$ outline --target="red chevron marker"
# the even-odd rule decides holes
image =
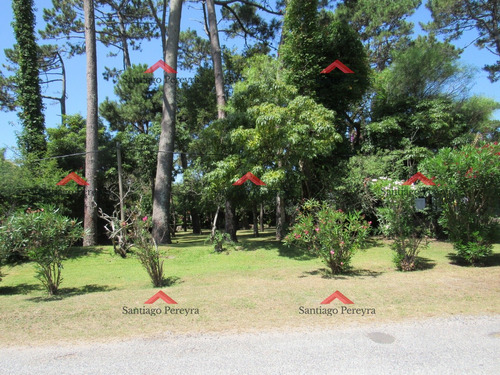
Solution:
[[[419,180],[424,184],[429,186],[433,186],[436,185],[433,181],[422,174],[423,173],[418,172],[402,184],[403,185],[411,185],[417,181],[418,180]]]
[[[147,69],[144,73],[152,73],[161,67],[162,69],[168,73],[176,73],[178,72],[164,62],[163,60],[159,60],[159,61],[154,64],[154,65]]]
[[[158,300],[158,299],[162,299],[164,301],[168,304],[177,304],[177,302],[175,301],[170,297],[162,291],[161,290],[158,292],[145,302],[144,304],[152,304]]]
[[[354,302],[353,302],[343,295],[341,292],[337,291],[331,295],[321,302],[321,304],[330,304],[333,300],[338,299],[345,304],[354,304]]]
[[[250,172],[247,173],[234,183],[231,185],[241,185],[248,180],[249,180],[255,184],[258,185],[262,186],[266,185],[266,184]]]
[[[73,180],[78,184],[83,186],[87,186],[90,184],[87,182],[82,178],[74,172],[71,172],[64,178],[56,184],[61,186],[66,185],[69,181]]]
[[[347,73],[347,74],[351,73],[355,73],[354,72],[341,62],[338,60],[336,60],[326,68],[319,73],[323,74],[327,74],[334,70],[335,68],[339,68],[343,73]]]

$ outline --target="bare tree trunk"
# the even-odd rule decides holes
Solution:
[[[232,241],[234,242],[238,242],[236,234],[236,225],[235,210],[233,206],[231,201],[228,199],[226,199],[225,204],[225,230],[230,236]]]
[[[85,38],[87,66],[86,70],[87,86],[87,111],[86,134],[86,149],[85,176],[89,185],[85,186],[84,215],[84,223],[85,235],[83,241],[83,246],[93,246],[97,244],[97,224],[96,181],[98,165],[98,102],[97,79],[96,37],[95,30],[94,0],[84,0]]]
[[[215,236],[216,229],[217,225],[217,221],[220,208],[220,206],[217,206],[217,210],[215,215],[213,219],[212,227],[211,232],[211,240],[212,238],[212,241]]]
[[[264,206],[262,202],[260,205],[260,214],[259,218],[260,224],[260,231],[263,232],[264,232]]]
[[[226,114],[224,108],[226,104],[224,92],[224,79],[222,65],[222,60],[220,43],[219,39],[216,15],[215,11],[214,0],[206,0],[209,28],[209,33],[211,48],[211,52],[213,63],[215,79],[215,86],[217,99],[218,117],[220,119],[225,118]]]
[[[173,158],[175,135],[176,95],[176,79],[165,79],[163,95],[163,111],[157,163],[157,169],[153,205],[153,237],[157,244],[166,243],[171,243],[169,228],[170,218],[170,202],[173,166]],[[177,71],[177,55],[179,42],[180,24],[182,5],[182,0],[171,0],[168,30],[168,37],[165,50],[165,63]],[[165,72],[165,78],[172,73]]]
[[[201,234],[202,231],[201,230],[200,215],[195,207],[191,209],[192,225],[192,230],[193,234]]]
[[[257,207],[256,203],[253,203],[252,206],[253,224],[253,236],[255,237],[259,237],[258,220],[258,216]]]
[[[284,237],[285,216],[285,206],[283,196],[281,192],[278,192],[276,196],[276,240],[277,240],[281,241]]]
[[[62,84],[62,90],[60,98],[61,118],[61,124],[65,123],[64,122],[64,117],[66,114],[66,72],[64,62],[59,52],[57,52],[57,55],[61,64]]]
[[[220,43],[218,33],[217,21],[215,9],[214,0],[206,0],[206,4],[209,28],[209,35],[211,47],[211,52],[213,64],[215,80],[215,86],[217,99],[218,119],[224,119],[226,115],[224,108],[226,104],[224,92],[224,79],[222,65],[222,59]],[[235,217],[234,212],[234,208],[231,201],[226,197],[225,207],[226,207],[225,219],[226,223],[225,224],[226,232],[230,234],[232,240],[237,242]]]

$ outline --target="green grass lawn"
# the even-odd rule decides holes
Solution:
[[[422,270],[409,273],[396,272],[391,261],[392,255],[386,242],[374,239],[368,249],[353,256],[353,273],[332,278],[325,277],[322,261],[277,243],[269,230],[259,239],[252,238],[250,231],[239,231],[240,249],[216,255],[210,245],[203,244],[206,237],[180,233],[169,248],[164,268],[171,284],[161,289],[179,303],[176,308],[197,308],[199,315],[131,315],[123,313],[123,308],[159,307],[163,309],[166,305],[161,299],[151,306],[143,303],[160,289],[152,287],[146,272],[135,257],[124,259],[112,254],[111,247],[75,248],[64,265],[60,295],[49,299],[36,278],[32,263],[3,268],[4,277],[0,284],[0,345],[12,345],[118,339],[131,336],[148,336],[169,333],[240,331],[318,327],[328,328],[349,324],[460,314],[500,314],[500,245],[495,245],[494,252],[484,267],[465,267],[455,264],[449,255],[454,251],[450,243],[432,242],[429,248],[421,253],[425,266]],[[355,303],[348,307],[376,309],[374,315],[335,314],[331,316],[299,314],[299,307],[315,308],[337,289]],[[336,300],[326,307],[340,309],[344,304]]]

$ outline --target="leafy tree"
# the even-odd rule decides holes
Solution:
[[[475,29],[478,35],[474,42],[477,47],[486,49],[498,57],[500,53],[500,8],[497,1],[469,0],[430,0],[426,3],[426,7],[432,12],[433,21],[423,25],[424,29],[441,34],[446,35],[448,40],[452,40],[460,38],[463,34],[466,31]],[[492,65],[485,65],[483,69],[489,72],[489,79],[494,82],[500,79],[500,60],[498,60]]]
[[[347,134],[351,130],[359,135],[361,131],[360,126],[354,119],[353,109],[361,100],[369,86],[369,77],[370,71],[366,54],[358,35],[348,24],[345,20],[335,19],[332,13],[317,13],[318,1],[291,0],[287,6],[283,29],[283,40],[280,50],[280,58],[285,68],[284,72],[287,82],[298,88],[299,94],[311,97],[344,118],[344,125],[339,131],[343,134]],[[327,74],[320,73],[336,60],[340,60],[352,70],[355,74],[345,74],[337,69]]]
[[[13,111],[16,109],[15,88],[15,76],[5,76],[3,72],[0,71],[0,110],[5,111]]]
[[[213,133],[214,128],[210,129],[206,142],[221,144],[221,153],[234,151],[235,155],[227,156],[218,168],[223,168],[222,177],[228,182],[234,182],[238,173],[237,166],[242,166],[254,172],[276,193],[277,207],[277,239],[284,238],[285,216],[284,192],[307,180],[304,167],[309,165],[318,156],[327,154],[333,150],[341,139],[335,127],[337,120],[333,112],[306,96],[297,96],[297,89],[280,79],[279,62],[264,56],[257,56],[249,60],[249,67],[243,72],[244,80],[235,85],[233,96],[227,108],[231,114],[226,123],[217,123],[218,132]]]
[[[59,101],[61,110],[61,121],[66,112],[66,79],[65,66],[63,58],[64,52],[61,47],[54,45],[42,45],[37,47],[38,62],[40,73],[40,85],[45,87],[42,93],[41,98]],[[5,93],[5,97],[6,103],[11,105],[4,109],[16,110],[16,100],[18,88],[15,82],[15,75],[7,78],[2,76],[0,83],[1,90]],[[7,71],[14,72],[19,71],[19,48],[16,44],[13,49],[5,49],[4,51],[9,64],[3,64]],[[59,96],[53,96],[57,94],[47,94],[46,92],[53,82],[61,82],[61,88]]]
[[[443,148],[433,157],[423,161],[420,166],[424,174],[435,177],[436,185],[433,190],[441,208],[440,224],[444,227],[460,256],[464,258],[471,263],[476,263],[490,253],[491,249],[490,245],[496,229],[494,218],[498,208],[498,197],[500,193],[500,146],[496,143],[486,143],[481,146],[467,145],[457,149]]]
[[[358,0],[356,1],[345,1],[337,6],[335,13],[336,18],[347,21],[351,26],[359,35],[359,37],[367,49],[370,61],[378,72],[383,70],[391,64],[394,52],[404,50],[409,45],[411,36],[413,29],[413,24],[405,19],[412,15],[422,2],[421,0]]]
[[[100,105],[100,112],[103,118],[108,121],[111,130],[124,131],[129,125],[136,132],[148,134],[153,122],[161,112],[162,94],[159,88],[154,86],[154,78],[152,75],[143,73],[147,68],[146,64],[141,65],[135,65],[125,71],[119,78],[113,90],[120,100],[111,102],[107,97]]]
[[[378,75],[374,87],[376,95],[372,102],[371,122],[367,127],[368,144],[364,148],[379,147],[390,149],[410,149],[416,147],[436,149],[452,144],[467,142],[467,136],[472,129],[483,129],[490,133],[495,125],[489,118],[496,107],[495,103],[487,100],[467,99],[466,94],[473,75],[458,64],[459,51],[447,43],[438,42],[435,38],[420,37],[406,50],[396,54],[393,65]]]
[[[158,35],[149,4],[142,0],[95,0],[96,39],[103,44],[106,48],[115,47],[123,54],[123,70],[131,66],[130,49],[138,51],[141,47],[141,40],[149,40]],[[41,31],[43,39],[53,39],[64,37],[68,40],[67,47],[70,56],[85,53],[84,36],[85,27],[83,6],[80,0],[52,0],[53,8],[44,10],[44,19],[47,24],[45,30]],[[117,71],[106,68],[105,78],[117,76]],[[110,52],[110,56],[115,56],[117,53]],[[154,7],[154,12],[158,9]]]
[[[13,4],[14,20],[13,27],[19,51],[19,69],[16,75],[16,84],[18,92],[17,97],[17,103],[21,109],[19,116],[23,125],[23,130],[18,140],[20,148],[26,158],[29,155],[40,158],[46,150],[46,142],[44,134],[45,127],[44,124],[43,107],[40,87],[37,48],[34,29],[35,25],[35,19],[32,0],[13,0]]]

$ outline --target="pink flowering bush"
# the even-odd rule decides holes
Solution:
[[[323,203],[313,200],[308,200],[303,205],[290,232],[285,239],[285,244],[289,245],[296,245],[321,258],[326,265],[330,268],[332,274],[337,274],[345,272],[350,268],[350,261],[355,252],[363,247],[369,234],[371,222],[366,222],[360,212],[356,211],[348,213],[336,209],[327,203]]]

